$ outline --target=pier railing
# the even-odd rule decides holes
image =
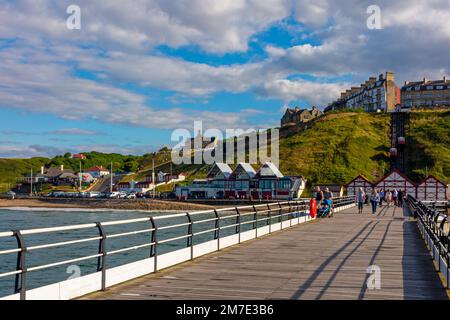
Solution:
[[[450,256],[449,252],[450,246],[450,219],[446,213],[442,212],[436,208],[430,207],[428,203],[417,201],[413,196],[408,196],[407,203],[417,219],[419,230],[430,252],[445,280],[447,289],[450,289]]]
[[[311,220],[309,213],[309,200],[291,201],[183,213],[163,215],[115,221],[90,223],[55,227],[0,232],[0,238],[16,238],[17,247],[0,251],[0,258],[5,255],[16,255],[16,269],[0,274],[0,278],[14,276],[14,294],[3,298],[10,299],[68,299],[78,297],[147,274],[181,263],[218,250]],[[32,272],[83,262],[88,260],[96,260],[96,272],[75,279],[71,279],[28,290],[27,275]],[[52,256],[52,248],[65,247],[88,242],[98,243],[98,250],[80,257],[70,256],[71,250],[66,251],[70,257],[63,260],[37,265],[29,265],[27,257],[35,251],[43,251],[49,260]],[[28,242],[27,237],[34,235],[49,235],[88,230],[96,230],[96,235],[93,236],[36,245]],[[117,254],[148,248],[147,258],[115,267],[108,267],[108,262]],[[107,251],[107,242],[115,238],[124,238],[139,234],[146,234],[145,242]],[[354,206],[354,197],[335,198],[333,204],[335,212]],[[184,240],[185,246],[160,254],[159,249],[162,245]],[[116,226],[123,227],[140,223],[146,226],[122,232],[107,232],[107,227]],[[177,234],[170,230],[178,230]],[[196,241],[199,237],[201,241]]]

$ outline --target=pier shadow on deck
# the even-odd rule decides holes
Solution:
[[[217,252],[157,273],[148,275],[111,288],[106,291],[89,295],[82,299],[352,299],[444,299],[448,298],[419,233],[415,222],[399,208],[381,208],[376,215],[371,215],[367,206],[363,214],[357,214],[356,207],[337,214],[334,218],[321,220],[299,225],[256,240]],[[366,271],[370,265],[377,265],[381,271],[381,289],[369,289],[366,284],[369,275]]]

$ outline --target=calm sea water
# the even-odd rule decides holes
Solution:
[[[154,213],[135,211],[90,211],[51,209],[34,209],[21,208],[17,209],[0,209],[0,231],[19,230],[46,227],[52,227],[87,223],[139,218],[154,215],[156,216],[169,213]],[[91,255],[98,254],[98,240],[82,243],[27,252],[27,268],[31,267]],[[81,276],[97,271],[97,258],[71,264],[30,272],[27,276],[27,290],[67,279],[73,275],[74,265],[81,271]],[[78,230],[49,233],[25,236],[26,246],[31,246],[98,236],[97,228]],[[122,237],[107,239],[105,247],[109,251],[151,242],[151,232]],[[150,257],[150,247],[134,250],[108,256],[106,262],[108,268]],[[104,227],[107,234],[112,234],[151,228],[150,221],[130,224]],[[16,267],[17,253],[0,255],[0,273],[14,271]],[[0,297],[14,293],[14,286],[15,276],[0,277]],[[187,234],[187,226],[177,228],[158,231],[158,240],[163,240]],[[159,245],[157,249],[159,254],[186,247],[187,238]],[[0,238],[0,250],[16,248],[17,244],[15,238]],[[186,217],[158,220],[158,226],[171,225],[187,222]],[[194,237],[194,244],[214,239],[213,231]],[[194,224],[194,232],[214,228],[214,221],[204,223]],[[194,221],[215,217],[211,214],[195,215]],[[227,228],[221,231],[221,236],[226,236],[235,232],[235,228]],[[247,224],[242,226],[241,231],[249,230],[253,225]],[[221,226],[234,223],[234,219],[221,222]]]

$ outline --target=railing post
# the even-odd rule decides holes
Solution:
[[[280,202],[277,203],[279,208],[278,211],[278,221],[280,224],[280,230],[284,229],[283,228],[283,212],[282,207]]]
[[[153,230],[151,234],[151,241],[152,245],[150,247],[150,257],[155,257],[156,241],[156,225],[154,220],[153,217],[150,217],[150,220],[152,227]]]
[[[187,239],[187,247],[190,247],[191,257],[191,261],[194,257],[193,246],[193,223],[191,215],[187,211],[186,215],[188,219],[189,224],[188,227],[188,233],[189,237]]]
[[[271,223],[272,225],[271,218],[271,209],[269,204],[267,204],[268,212],[267,219],[268,217],[267,222],[268,226],[269,224],[269,235],[271,232]]]
[[[214,239],[217,239],[217,250],[220,250],[220,217],[216,209],[214,209],[214,213],[216,218],[215,225]]]
[[[101,222],[96,222],[96,226],[99,232],[100,237],[98,253],[102,255],[98,257],[97,266],[97,271],[101,271],[102,272],[101,279],[102,277],[101,284],[101,290],[104,291],[106,290],[106,253],[107,255],[106,248],[106,234],[102,225]]]
[[[238,207],[235,207],[236,213],[237,214],[236,219],[236,230],[235,230],[238,235],[238,243],[242,242],[241,241],[241,216],[240,211]]]
[[[152,233],[151,240],[153,244],[151,247],[151,257],[155,258],[154,259],[154,271],[152,272],[156,272],[157,270],[157,230],[158,230],[156,222],[154,218],[152,217],[150,217],[151,225],[152,223],[152,228],[154,229]]]
[[[26,276],[27,272],[26,261],[26,254],[27,250],[23,236],[19,230],[12,230],[13,234],[16,239],[18,247],[20,250],[17,255],[16,271],[22,270],[20,274],[16,274],[15,279],[15,293],[20,293],[20,300],[26,300]],[[20,282],[19,280],[20,277]]]
[[[253,229],[257,229],[258,228],[257,219],[257,213],[258,213],[255,205],[253,205],[254,216],[253,217],[254,222],[253,223]]]

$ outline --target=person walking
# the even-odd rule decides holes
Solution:
[[[330,205],[330,212],[329,217],[333,217],[334,216],[333,209],[333,193],[328,189],[330,188],[326,187],[324,192],[323,193],[324,199],[328,201],[329,201]]]
[[[322,190],[321,192],[320,186],[316,186],[316,192],[315,196],[317,208],[319,208],[321,204],[324,199],[324,194]]]
[[[360,187],[356,195],[356,199],[355,199],[358,204],[358,213],[361,214],[362,214],[363,209],[363,205],[366,196],[364,191],[362,187]]]
[[[397,189],[393,189],[392,195],[393,199],[394,205],[397,206],[397,201],[398,193]]]
[[[379,205],[381,209],[382,205],[384,199],[385,193],[384,195],[384,190],[381,190],[379,193],[380,200],[379,201]]]
[[[392,196],[391,192],[388,188],[388,190],[386,190],[385,198],[387,206],[389,207],[391,206]]]
[[[398,196],[397,203],[398,201],[398,206],[401,207],[403,206],[403,192],[404,191],[400,190],[398,192]]]
[[[379,203],[380,199],[379,194],[376,188],[373,188],[372,192],[370,196],[370,199],[372,207],[372,214],[375,214],[377,209],[377,204]]]

